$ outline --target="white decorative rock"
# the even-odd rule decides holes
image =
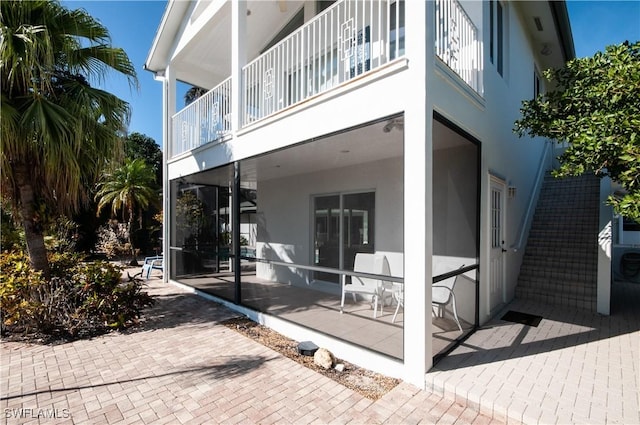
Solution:
[[[337,364],[336,364],[334,368],[337,372],[343,372],[345,368],[345,365],[341,363]]]
[[[329,369],[332,368],[334,361],[334,357],[331,352],[324,348],[320,348],[315,352],[314,357],[314,363],[319,366],[325,369]]]

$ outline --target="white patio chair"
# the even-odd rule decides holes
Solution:
[[[392,323],[395,323],[396,318],[400,308],[402,307],[404,310],[404,283],[394,282],[392,290],[393,298],[396,302],[396,308],[392,319]]]
[[[163,271],[163,256],[153,256],[151,257],[146,257],[142,266],[141,276],[148,280],[151,274],[152,270],[158,270]]]
[[[377,311],[378,303],[380,302],[381,313],[383,312],[384,298],[386,289],[391,287],[391,282],[387,282],[380,279],[376,279],[352,276],[351,283],[346,284],[346,276],[342,275],[342,284],[341,305],[340,312],[343,312],[346,293],[351,293],[355,303],[357,294],[372,296],[373,308],[373,317],[377,319]],[[354,267],[354,271],[390,276],[390,270],[388,262],[385,255],[381,254],[357,253],[355,258]]]
[[[460,331],[462,332],[462,328],[459,320],[457,314],[454,289],[456,281],[458,276],[454,276],[438,282],[432,285],[432,306],[438,307],[437,308],[436,316],[444,318],[445,310],[446,305],[451,304],[454,317],[454,319]],[[463,264],[460,268],[464,267]],[[446,272],[438,273],[443,274]]]

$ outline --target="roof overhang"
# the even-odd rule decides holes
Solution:
[[[523,1],[514,3],[520,12],[523,24],[530,40],[533,52],[536,57],[536,62],[540,69],[557,68],[562,67],[568,61],[575,57],[572,33],[565,1]]]
[[[575,48],[568,13],[566,1],[549,1],[550,6],[553,14],[556,28],[562,49],[565,62],[575,58]]]
[[[231,24],[232,2],[225,0],[169,0],[168,4],[145,63],[145,69],[160,74],[172,63],[175,79],[206,88],[213,87],[228,77],[231,72]],[[246,54],[249,61],[258,56],[264,49],[266,45],[304,5],[304,1],[300,0],[274,1],[250,0],[246,2],[247,18]]]
[[[189,1],[176,1],[168,0],[161,22],[157,30],[150,50],[143,67],[147,70],[156,74],[164,72],[173,46],[184,17],[191,4]]]

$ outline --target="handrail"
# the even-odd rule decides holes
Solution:
[[[535,205],[539,196],[530,196],[526,211],[526,212],[520,226],[519,235],[516,242],[510,247],[515,252],[522,248],[523,241],[525,232],[529,225],[532,219],[532,215],[535,210]],[[540,187],[543,181],[546,170],[546,158],[553,143],[549,140],[545,140],[545,147],[542,154],[532,190],[532,194],[536,194],[539,193]]]
[[[476,264],[471,265],[447,272],[433,277],[432,283],[436,283],[467,272],[473,270],[478,269],[480,265]]]
[[[324,272],[349,276],[359,277],[382,280],[401,283],[404,283],[404,278],[386,275],[373,274],[364,272],[360,272],[348,270],[332,268],[320,266],[312,266],[286,262],[277,261],[251,257],[241,257],[241,259],[248,259],[254,261],[288,267],[294,267],[306,270]]]
[[[250,260],[270,264],[288,267],[294,267],[306,270],[332,273],[365,278],[378,279],[384,276],[384,280],[393,282],[404,283],[404,278],[394,276],[374,274],[341,269],[329,268],[330,267],[304,265],[293,263],[270,260],[259,258],[241,256],[241,259]],[[447,279],[479,268],[479,264],[474,264],[445,273],[433,277],[433,284]]]

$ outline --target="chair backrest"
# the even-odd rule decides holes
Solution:
[[[354,264],[354,271],[390,276],[390,267],[385,255],[369,253],[356,253]],[[352,280],[353,283],[359,283],[366,286],[375,285],[381,285],[382,281],[378,279],[374,279],[363,277],[354,277]]]
[[[382,254],[376,254],[374,260],[374,271],[373,273],[386,276],[390,276],[391,275],[389,262],[386,256]],[[383,280],[380,280],[381,284],[386,287],[391,287],[393,282]]]
[[[443,303],[448,303],[455,286],[458,275],[456,275],[438,282],[434,283],[432,289],[432,297],[434,302]],[[436,273],[436,269],[434,269],[434,276],[441,275],[456,270],[447,266],[437,268],[437,275]],[[463,263],[458,269],[465,267]]]

